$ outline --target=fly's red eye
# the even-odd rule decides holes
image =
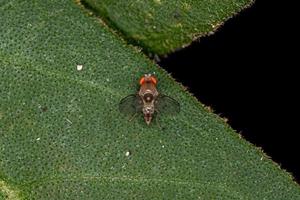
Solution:
[[[145,80],[145,79],[146,78],[142,77],[139,82],[141,86],[143,83],[144,85]]]
[[[156,86],[157,82],[157,79],[155,77],[151,76],[151,80]]]

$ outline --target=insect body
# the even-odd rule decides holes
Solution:
[[[159,94],[156,87],[157,81],[155,77],[149,74],[145,75],[140,80],[140,89],[138,94],[142,101],[143,107],[142,106],[142,111],[144,115],[145,122],[149,125],[151,121],[155,111],[155,103],[157,98]]]
[[[140,86],[139,92],[136,94],[129,95],[121,100],[120,105],[119,103],[119,108],[121,112],[134,117],[136,114],[141,113],[144,115],[145,122],[149,125],[153,119],[154,115],[161,113],[170,114],[177,114],[180,110],[180,106],[178,102],[172,98],[168,96],[159,93],[156,87],[157,83],[157,79],[153,75],[149,74],[146,74],[139,80]]]

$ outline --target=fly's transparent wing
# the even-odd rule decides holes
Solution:
[[[180,112],[180,104],[174,99],[173,98],[166,95],[160,94],[155,101],[155,110],[159,113],[171,115],[174,115]]]
[[[119,104],[119,108],[120,112],[126,115],[131,116],[132,116],[137,113],[142,111],[142,102],[140,97],[136,94],[131,94],[122,99]]]

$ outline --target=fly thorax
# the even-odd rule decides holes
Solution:
[[[143,97],[144,102],[147,103],[151,103],[154,99],[154,97],[152,93],[150,91],[149,93],[145,93]]]

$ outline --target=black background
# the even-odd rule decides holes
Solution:
[[[290,32],[285,30],[283,17],[278,15],[277,10],[269,6],[266,1],[258,0],[252,7],[245,10],[225,23],[215,34],[193,42],[190,46],[173,53],[160,61],[159,65],[168,71],[176,80],[180,82],[203,103],[212,107],[215,112],[228,119],[231,126],[242,134],[244,138],[259,147],[284,169],[291,173],[299,183],[300,177],[300,170],[299,158],[300,146],[298,138],[300,121],[295,116],[297,107],[295,97],[299,93],[296,82],[296,73],[291,70],[297,65],[293,62],[294,42]]]

